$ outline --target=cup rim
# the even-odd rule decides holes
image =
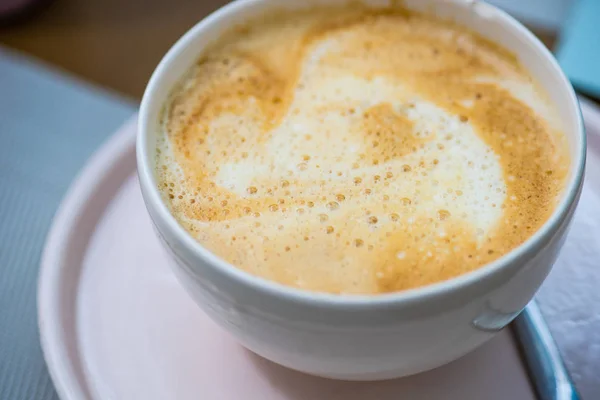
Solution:
[[[296,303],[344,307],[367,308],[385,305],[402,303],[408,305],[453,293],[496,275],[504,269],[518,260],[537,253],[551,238],[567,217],[581,190],[583,181],[586,157],[587,140],[581,110],[574,89],[552,54],[538,38],[513,17],[494,6],[486,4],[494,15],[542,52],[542,56],[557,75],[568,92],[569,100],[577,112],[576,128],[579,139],[574,165],[560,201],[556,206],[552,214],[538,230],[521,244],[492,262],[483,265],[472,271],[445,280],[414,288],[393,292],[378,294],[337,294],[300,289],[282,284],[247,272],[226,261],[200,244],[177,222],[160,195],[151,164],[147,141],[152,124],[152,116],[149,111],[151,99],[160,86],[163,77],[185,48],[188,42],[200,35],[204,29],[216,23],[227,14],[236,13],[259,4],[265,0],[236,0],[218,9],[194,25],[170,48],[154,71],[145,90],[140,107],[136,147],[138,174],[144,200],[148,209],[152,208],[164,224],[160,225],[181,245],[193,253],[194,257],[200,260],[222,275],[245,287]],[[459,3],[463,0],[451,0]]]

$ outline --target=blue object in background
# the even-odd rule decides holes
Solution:
[[[562,29],[556,52],[556,56],[561,66],[577,90],[600,99],[600,0],[579,0],[574,3],[567,20]]]
[[[0,400],[53,400],[58,398],[48,374],[39,343],[36,305],[39,262],[47,231],[60,201],[73,178],[94,150],[120,126],[138,108],[135,104],[85,83],[58,73],[0,48]]]
[[[506,11],[529,26],[541,31],[550,32],[554,32],[559,30],[563,26],[565,17],[568,13],[569,9],[579,0],[485,0],[488,2]]]

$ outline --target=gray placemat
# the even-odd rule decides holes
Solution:
[[[135,111],[136,104],[38,64],[29,59],[0,48],[0,400],[57,399],[41,353],[37,325],[36,288],[40,254],[54,213],[69,184],[91,153]]]

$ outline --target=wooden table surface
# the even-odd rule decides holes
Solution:
[[[139,99],[153,70],[170,46],[193,25],[209,13],[227,2],[226,0],[56,0],[30,18],[18,24],[0,28],[0,44],[25,52],[97,84],[110,88],[135,99]]]
[[[134,99],[140,99],[149,77],[163,55],[175,41],[193,25],[209,13],[227,2],[227,0],[53,0],[50,5],[22,23],[11,26],[0,28],[0,44],[25,52],[99,85],[109,88]],[[552,35],[542,35],[546,44],[552,42]]]

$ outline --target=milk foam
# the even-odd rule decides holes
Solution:
[[[484,96],[512,106],[506,95],[523,103],[513,105],[534,118],[533,126],[547,136],[535,140],[559,141],[544,125],[552,116],[551,108],[525,73],[497,52],[482,45],[475,36],[461,32],[459,44],[484,55],[480,60],[493,59],[497,69],[485,64],[470,75],[446,82],[437,77],[416,78],[411,74],[380,72],[384,54],[363,55],[351,45],[370,25],[360,24],[319,35],[297,55],[296,67],[287,76],[266,80],[270,66],[257,61],[261,44],[278,30],[277,26],[240,36],[217,49],[215,58],[226,56],[222,73],[207,60],[178,91],[165,119],[165,135],[159,139],[157,162],[161,186],[175,216],[203,245],[242,269],[290,285],[321,291],[370,293],[407,288],[450,277],[476,267],[504,253],[524,238],[506,239],[513,231],[532,230],[544,221],[543,211],[551,210],[554,192],[539,189],[538,215],[512,217],[522,212],[523,200],[532,189],[522,183],[515,189],[515,180],[527,179],[536,188],[538,176],[558,185],[563,173],[555,164],[537,166],[531,179],[517,163],[535,163],[528,155],[505,150],[507,134],[488,111],[478,115]],[[236,48],[257,50],[257,57],[239,61]],[[292,30],[290,41],[306,36],[308,23],[297,23],[303,29]],[[441,25],[439,38],[451,42],[453,26]],[[549,160],[560,161],[555,144],[543,156]],[[296,18],[307,18],[320,28],[321,13]],[[420,63],[426,68],[445,70],[427,58]],[[431,20],[423,18],[423,27],[431,37]],[[448,55],[448,68],[455,72],[453,54]],[[244,84],[251,82],[231,95],[235,83]],[[412,56],[407,58],[406,71],[412,72]],[[389,59],[390,70],[395,70],[399,60]],[[417,51],[427,46],[417,36]],[[521,133],[532,135],[529,121]],[[403,52],[403,41],[395,41],[394,46]],[[435,52],[445,52],[436,41]],[[449,95],[444,88],[459,87]],[[429,85],[438,78],[441,86]],[[388,28],[382,16],[381,29]],[[293,58],[282,50],[281,57]]]

